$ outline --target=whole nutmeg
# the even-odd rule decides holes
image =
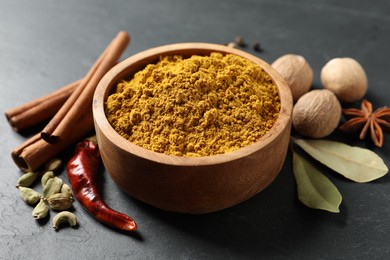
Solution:
[[[341,117],[341,105],[334,93],[325,89],[318,90],[313,90],[305,94],[298,100],[293,109],[293,118],[292,118],[294,129],[302,135],[313,138],[322,138],[332,133],[338,125]]]
[[[335,58],[331,60],[322,68],[321,73],[321,80],[323,87],[333,92],[341,102],[354,102],[360,100],[366,94],[368,86],[368,80],[365,72],[362,66],[355,60],[351,58],[345,57],[347,58]]]
[[[301,96],[309,91],[312,85],[313,81],[313,71],[312,69],[304,57],[299,55],[293,54],[287,54],[282,56],[273,62],[271,66],[277,71],[278,71],[288,84],[292,93],[294,104]]]

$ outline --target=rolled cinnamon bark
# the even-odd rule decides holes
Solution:
[[[11,126],[15,131],[19,132],[28,128],[36,125],[46,120],[48,120],[55,115],[81,81],[82,80],[78,80],[67,85],[49,94],[36,99],[14,108],[10,109],[4,113],[8,121]]]
[[[88,107],[92,106],[93,93],[102,77],[115,65],[130,41],[130,37],[127,33],[122,31],[116,36],[96,62],[84,78],[78,87],[44,129],[41,131],[41,138],[50,143],[60,142],[67,134],[67,133],[73,129],[74,125]]]
[[[13,159],[16,164],[22,171],[26,172],[30,171],[34,171],[44,165],[47,161],[56,156],[63,151],[78,141],[85,136],[94,129],[92,111],[92,107],[87,112],[77,123],[73,125],[73,129],[68,134],[65,139],[60,142],[53,144],[51,144],[42,139],[39,133],[29,139],[24,143],[12,151],[11,155]]]
[[[114,66],[117,62],[130,40],[129,35],[125,32],[120,32],[109,45],[92,67],[86,76],[81,81],[77,82],[78,86],[74,88],[72,93],[51,120],[42,132],[37,134],[15,149],[11,153],[12,158],[18,167],[23,171],[34,171],[38,169],[50,159],[54,157],[64,150],[78,141],[94,130],[92,110],[92,101],[94,92],[99,82],[106,72]]]

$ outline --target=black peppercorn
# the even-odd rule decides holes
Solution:
[[[258,51],[256,52],[261,52],[262,50],[261,46],[259,42],[257,42],[253,44],[253,50]]]

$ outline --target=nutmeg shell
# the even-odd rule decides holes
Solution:
[[[323,87],[331,91],[336,95],[340,102],[354,102],[359,100],[364,97],[367,91],[368,87],[368,81],[367,76],[362,66],[353,58],[346,57],[344,58],[336,58],[332,59],[322,68],[320,77]]]
[[[326,89],[316,89],[318,90],[313,90],[305,94],[298,100],[293,109],[293,125],[295,130],[302,135],[313,138],[322,138],[332,133],[337,127],[340,121],[341,115],[341,105],[334,93]]]
[[[312,85],[313,81],[313,71],[311,67],[304,57],[300,55],[292,54],[286,54],[277,59],[273,62],[271,66],[278,71],[288,84],[292,93],[294,103],[303,95],[309,91]]]

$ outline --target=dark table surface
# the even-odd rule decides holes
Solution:
[[[321,88],[319,76],[322,67],[330,58],[347,56],[357,59],[365,69],[369,79],[369,88],[366,98],[373,102],[374,107],[390,105],[390,0],[352,1],[334,1],[231,0],[215,1],[195,0],[127,1],[102,1],[0,0],[0,111],[4,111],[50,92],[83,76],[111,39],[121,30],[129,32],[133,39],[122,58],[152,47],[177,42],[193,42],[228,43],[241,34],[249,45],[245,50],[256,55],[270,63],[282,54],[293,53],[304,55],[315,72],[314,87]],[[21,173],[11,159],[10,152],[32,133],[22,135],[14,132],[4,118],[0,121],[0,259],[304,259],[390,259],[390,179],[388,175],[376,181],[365,184],[353,183],[329,171],[324,171],[342,193],[341,213],[337,214],[306,208],[297,199],[295,182],[293,177],[290,152],[279,176],[269,187],[251,199],[239,205],[219,212],[203,215],[189,215],[166,212],[147,205],[128,196],[113,183],[107,172],[103,172],[103,197],[110,206],[134,217],[139,225],[139,236],[131,236],[117,232],[95,221],[76,200],[74,207],[80,223],[78,229],[64,228],[55,233],[50,222],[38,223],[31,216],[31,208],[20,199],[15,184]],[[349,135],[337,132],[327,139],[373,149],[390,167],[390,135],[385,135],[384,147],[376,148],[368,141],[359,141]],[[250,46],[257,41],[261,43],[264,52],[254,52]],[[65,170],[60,176],[67,182]]]

